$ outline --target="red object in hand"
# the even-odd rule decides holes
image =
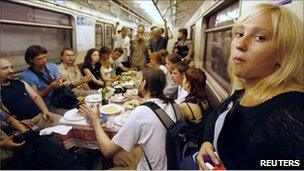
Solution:
[[[219,166],[214,166],[213,170],[225,170],[224,166],[222,165],[217,165]]]

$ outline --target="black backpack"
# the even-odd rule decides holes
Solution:
[[[70,85],[66,85],[57,89],[53,91],[51,102],[54,106],[54,107],[58,108],[71,109],[75,107],[76,107],[78,100],[77,102],[77,98],[75,95],[72,91],[72,87],[73,89],[74,87],[71,83]],[[37,77],[48,85],[50,85],[52,81],[54,81],[54,78],[49,70],[45,66],[46,71],[51,78],[53,78],[53,80],[50,80],[46,79],[41,72],[38,71],[31,66],[29,68]]]
[[[176,123],[166,114],[164,110],[159,107],[156,103],[152,102],[146,102],[141,105],[143,105],[147,106],[154,111],[154,112],[159,119],[167,130],[166,137],[166,147],[167,165],[167,169],[170,170],[177,170],[179,169],[179,165],[184,157],[183,154],[185,146],[187,142],[186,134],[188,127],[187,123],[185,122],[180,110],[179,106],[173,101],[170,101],[170,103],[173,107],[176,119]],[[144,151],[144,153],[145,157],[148,163],[150,170],[152,170],[152,168],[146,155]]]

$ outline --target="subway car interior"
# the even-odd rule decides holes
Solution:
[[[0,37],[1,169],[44,170],[65,170],[69,169],[88,170],[242,170],[295,170],[304,169],[304,95],[303,38],[304,0],[119,0],[0,0]]]

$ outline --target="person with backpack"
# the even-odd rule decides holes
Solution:
[[[162,122],[158,115],[154,112],[155,110],[147,106],[156,106],[158,111],[162,111],[167,118],[173,122],[179,117],[175,115],[179,113],[178,105],[169,99],[163,94],[163,90],[166,84],[166,78],[164,72],[159,69],[148,69],[143,71],[140,83],[138,87],[139,95],[145,99],[147,104],[139,106],[132,111],[126,122],[116,135],[115,135],[111,141],[105,133],[101,125],[98,112],[93,112],[84,105],[81,105],[79,109],[80,113],[90,119],[95,131],[98,143],[101,151],[105,157],[111,157],[123,150],[130,151],[136,146],[139,145],[142,149],[144,154],[140,162],[136,168],[140,170],[163,170],[168,169],[167,164],[166,143],[167,129]]]

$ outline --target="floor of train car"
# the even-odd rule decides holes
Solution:
[[[86,169],[91,170],[103,170],[110,169],[114,167],[112,159],[107,159],[103,157],[100,151],[100,150],[97,149],[95,150],[82,147],[74,147],[68,150],[71,154],[72,154],[74,158],[78,160]]]

